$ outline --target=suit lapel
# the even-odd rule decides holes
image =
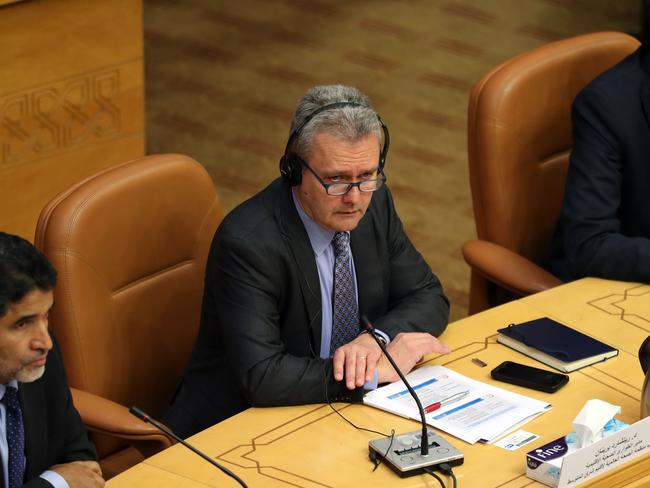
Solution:
[[[641,102],[643,106],[643,110],[648,127],[650,130],[650,75],[645,79],[641,89]]]
[[[26,479],[29,479],[40,474],[34,472],[34,466],[41,466],[45,465],[45,455],[48,451],[47,441],[48,442],[46,419],[46,403],[41,379],[30,383],[19,383],[19,397],[22,411],[25,434]]]
[[[300,286],[308,316],[312,343],[314,347],[313,354],[318,356],[321,345],[321,331],[322,327],[320,283],[313,250],[310,243],[309,238],[295,207],[289,187],[282,182],[279,189],[279,203],[275,208],[275,217],[279,225],[287,247],[292,253],[297,266],[298,272],[301,276]]]
[[[357,228],[351,232],[351,248],[354,261],[357,283],[358,292],[359,310],[360,315],[368,315],[369,320],[373,320],[372,314],[373,300],[386,295],[382,291],[383,282],[382,277],[382,270],[380,266],[381,261],[379,256],[370,215],[366,215],[360,222]]]
[[[641,88],[641,102],[648,127],[650,130],[650,42],[646,42],[640,49],[640,61],[643,74],[643,80]]]

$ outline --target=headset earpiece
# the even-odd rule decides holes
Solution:
[[[376,114],[379,121],[381,125],[384,137],[383,144],[379,159],[378,166],[379,172],[382,173],[384,168],[388,151],[390,144],[390,137],[389,132],[387,126],[383,122],[379,114]]]
[[[283,180],[291,186],[296,186],[301,183],[302,175],[302,159],[295,154],[285,154],[281,158],[279,163],[281,176],[282,176]]]

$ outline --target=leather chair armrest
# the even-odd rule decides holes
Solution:
[[[173,445],[175,441],[150,424],[146,423],[129,413],[128,408],[117,403],[89,392],[71,387],[70,389],[74,404],[88,430],[126,440],[146,457]]]
[[[530,260],[506,248],[494,243],[482,240],[471,240],[462,245],[462,251],[465,261],[477,272],[488,280],[507,290],[521,296],[525,296],[560,285],[562,281]]]

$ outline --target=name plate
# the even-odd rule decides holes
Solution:
[[[618,432],[592,444],[564,456],[559,480],[558,488],[572,487],[604,473],[650,451],[650,417],[645,418]]]

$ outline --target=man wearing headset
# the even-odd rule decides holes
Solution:
[[[366,315],[376,327],[399,366],[406,374],[425,354],[449,352],[447,347],[436,339],[447,325],[449,305],[437,278],[409,240],[396,213],[383,170],[389,143],[388,131],[363,94],[355,88],[337,85],[312,87],[299,102],[292,123],[289,139],[280,163],[281,177],[227,215],[214,237],[207,265],[200,331],[182,383],[165,421],[182,436],[188,436],[250,406],[272,406],[337,401],[361,401],[365,390],[399,379],[376,343],[359,325],[359,315]]]

